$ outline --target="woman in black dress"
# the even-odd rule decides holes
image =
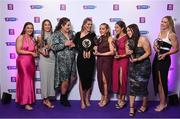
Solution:
[[[96,38],[96,34],[93,32],[91,32],[92,25],[92,21],[90,18],[86,18],[83,22],[82,27],[80,32],[76,33],[74,40],[75,45],[77,50],[78,50],[77,62],[77,66],[80,80],[79,81],[79,88],[81,100],[81,108],[83,109],[87,107],[85,106],[90,106],[90,101],[89,103],[90,97],[90,95],[94,78],[95,61],[95,57],[93,54],[93,48],[95,44],[94,41],[95,36]]]
[[[127,53],[128,54],[130,55],[130,60],[128,76],[129,84],[129,91],[130,109],[129,116],[134,116],[135,114],[134,107],[134,103],[136,96],[140,96],[143,97],[142,105],[141,106],[138,110],[138,112],[145,112],[147,109],[147,100],[148,92],[147,87],[151,72],[151,65],[149,57],[151,53],[151,49],[150,44],[147,38],[140,36],[140,32],[138,27],[136,24],[132,24],[127,27],[127,33],[129,38],[128,41],[130,43],[129,41],[132,40],[134,41],[134,47],[126,47],[128,48]],[[131,46],[131,44],[128,44],[128,46]]]
[[[162,19],[160,27],[161,29],[161,30],[157,39],[154,43],[154,47],[153,47],[156,52],[153,63],[152,67],[154,86],[154,88],[156,95],[158,92],[160,100],[160,104],[155,108],[155,111],[159,112],[163,110],[163,109],[167,107],[168,86],[168,72],[170,67],[171,61],[170,55],[173,54],[177,53],[179,49],[179,46],[177,38],[175,32],[174,24],[173,20],[171,16],[166,16]]]

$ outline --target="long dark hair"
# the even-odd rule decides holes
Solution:
[[[126,26],[125,22],[123,21],[119,21],[115,23],[120,27],[123,28],[123,32],[126,34],[127,33]],[[118,34],[117,33],[116,38],[118,38],[120,34]]]
[[[21,35],[24,35],[26,31],[25,30],[27,26],[28,25],[32,25],[33,27],[33,31],[31,35],[29,36],[34,37],[34,25],[30,22],[26,22],[23,27],[23,29],[21,33]]]
[[[131,38],[128,38],[134,40],[135,44],[135,46],[136,48],[140,37],[140,32],[138,27],[137,24],[131,24],[126,28],[129,28],[131,30],[132,34]]]
[[[66,17],[62,17],[59,21],[54,31],[54,32],[60,30],[62,27],[63,26],[68,22],[71,20]]]
[[[83,21],[83,23],[81,27],[81,32],[85,29],[83,28],[85,24],[89,21],[93,22],[92,21],[92,19],[87,17],[87,19],[86,17]]]

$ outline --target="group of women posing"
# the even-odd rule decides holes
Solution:
[[[101,108],[107,105],[109,101],[111,91],[117,94],[118,99],[115,108],[123,108],[126,104],[125,98],[127,94],[127,86],[129,90],[130,110],[129,115],[134,117],[135,113],[134,108],[135,96],[142,96],[142,105],[138,110],[138,112],[145,112],[148,107],[147,101],[148,92],[147,87],[151,72],[151,61],[150,63],[151,48],[149,40],[145,36],[140,36],[140,32],[138,27],[136,24],[132,24],[126,27],[126,24],[122,21],[118,21],[115,25],[116,37],[112,38],[109,25],[103,22],[99,27],[100,37],[97,37],[95,33],[92,30],[92,19],[88,18],[84,20],[80,31],[74,34],[71,28],[71,24],[70,19],[64,17],[59,20],[54,32],[52,32],[52,27],[51,22],[47,19],[43,21],[41,34],[38,38],[36,45],[35,45],[33,37],[33,30],[34,32],[33,24],[29,22],[25,23],[22,33],[16,40],[16,49],[18,54],[17,63],[17,87],[16,100],[19,104],[24,105],[27,110],[33,110],[32,105],[35,101],[34,85],[35,67],[34,59],[40,53],[40,61],[39,61],[41,81],[41,92],[43,100],[43,104],[50,108],[54,108],[54,106],[50,100],[50,97],[55,97],[55,91],[61,91],[60,103],[64,106],[71,106],[68,97],[69,92],[77,78],[76,73],[76,63],[79,76],[79,87],[81,102],[81,108],[84,109],[90,106],[90,97],[93,85],[95,70],[95,63],[97,70],[97,75],[98,83],[101,95],[101,98],[98,104]],[[166,16],[162,19],[160,27],[161,27],[158,37],[153,46],[156,52],[152,67],[153,76],[155,93],[158,93],[160,98],[160,104],[155,109],[155,111],[161,111],[167,107],[167,94],[168,90],[167,81],[168,73],[170,65],[170,55],[176,53],[179,49],[177,38],[175,33],[174,24],[171,16]],[[77,51],[77,64],[75,59],[76,53]]]

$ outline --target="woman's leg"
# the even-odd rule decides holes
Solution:
[[[85,93],[82,88],[82,84],[80,80],[79,81],[79,89],[80,95],[81,105],[81,109],[85,109],[86,107],[84,100]]]
[[[134,106],[135,96],[129,96],[130,103],[130,107],[129,116],[131,116],[131,117],[135,115]]]

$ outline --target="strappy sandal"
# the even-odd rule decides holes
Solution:
[[[125,107],[126,103],[127,102],[121,101],[120,103],[116,103],[116,105],[115,105],[117,109],[121,109]]]
[[[148,107],[146,106],[142,106],[136,111],[143,113],[147,111],[148,109]]]
[[[129,117],[130,115],[130,117],[134,117],[135,115],[135,111],[134,107],[130,107]],[[131,111],[132,110],[134,111]]]
[[[44,100],[43,103],[45,106],[51,109],[54,108],[54,104],[53,106],[52,103],[49,101]]]

